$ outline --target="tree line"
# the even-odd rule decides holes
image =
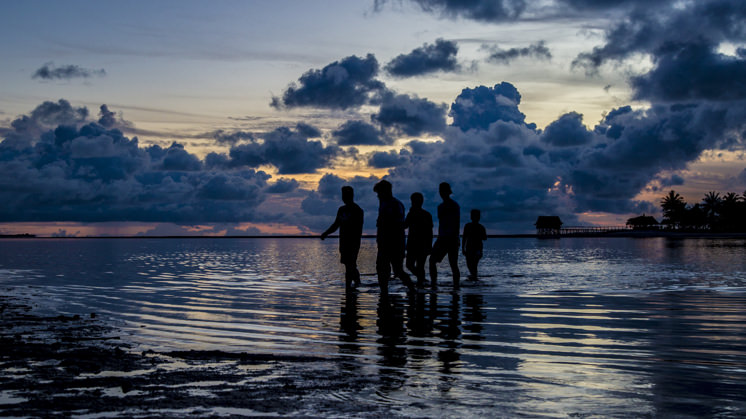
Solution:
[[[746,193],[739,195],[733,192],[729,192],[721,196],[719,192],[711,191],[706,193],[701,201],[692,205],[686,203],[682,196],[672,190],[660,200],[663,213],[663,219],[661,224],[671,229],[698,231],[702,230],[724,232],[746,232]]]

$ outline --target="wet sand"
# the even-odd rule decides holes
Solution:
[[[0,294],[0,369],[3,379],[0,383],[0,416],[46,417],[51,416],[109,417],[114,416],[132,417],[235,416],[331,416],[384,417],[401,416],[395,409],[358,400],[338,399],[329,395],[365,391],[370,388],[374,377],[366,377],[359,369],[330,368],[330,364],[346,362],[327,358],[280,356],[212,351],[137,352],[120,342],[116,329],[105,325],[95,316],[42,316],[37,314],[32,302]]]

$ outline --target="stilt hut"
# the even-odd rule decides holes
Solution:
[[[535,224],[538,237],[559,237],[560,235],[561,227],[563,223],[558,216],[539,216]]]
[[[642,216],[634,217],[627,220],[626,225],[630,227],[634,230],[657,230],[660,224],[654,217],[643,214]]]

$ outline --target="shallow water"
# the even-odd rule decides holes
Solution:
[[[377,378],[371,388],[319,395],[333,403],[358,400],[395,407],[400,414],[431,416],[578,416],[744,416],[746,409],[746,240],[690,239],[489,239],[477,281],[463,279],[460,291],[451,289],[447,263],[441,264],[438,290],[408,297],[399,281],[392,281],[390,299],[381,301],[374,273],[375,241],[364,240],[359,261],[364,285],[346,296],[336,240],[277,239],[152,239],[0,240],[0,287],[6,292],[31,295],[50,312],[87,315],[92,312],[122,329],[123,339],[138,349],[162,351],[192,349],[316,356],[329,359],[328,368]]]

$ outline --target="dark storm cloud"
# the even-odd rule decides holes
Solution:
[[[233,166],[241,166],[256,167],[267,164],[275,166],[280,174],[313,173],[329,164],[330,160],[340,154],[340,149],[335,146],[325,146],[319,141],[309,140],[307,136],[308,132],[307,126],[303,126],[299,129],[293,130],[286,127],[281,127],[262,135],[262,142],[256,141],[232,147],[229,152],[230,160],[229,164]]]
[[[657,101],[735,100],[746,99],[746,59],[720,54],[710,45],[698,43],[668,45],[665,51],[659,51],[656,60],[656,65],[650,72],[632,78],[631,84],[634,89],[636,98]]]
[[[386,129],[400,135],[415,136],[426,134],[438,134],[443,132],[446,126],[446,105],[433,103],[429,100],[407,95],[388,92],[384,95],[377,113],[372,115],[371,119],[380,124]]]
[[[45,102],[28,114],[14,120],[0,144],[0,221],[161,221],[178,223],[260,221],[271,217],[256,211],[257,206],[263,202],[267,194],[291,192],[298,187],[293,179],[269,183],[271,176],[263,172],[222,164],[210,164],[187,151],[183,145],[175,143],[167,148],[157,146],[141,147],[137,138],[126,138],[119,129],[112,129],[87,119],[88,110],[70,106],[69,102],[62,100],[55,102]],[[107,125],[113,116],[108,107],[102,107],[101,117]],[[221,160],[214,154],[211,159]]]
[[[383,89],[385,85],[375,78],[379,71],[379,65],[372,53],[363,58],[351,56],[332,63],[321,69],[311,69],[300,77],[297,84],[291,84],[285,91],[281,97],[274,97],[270,106],[277,108],[312,107],[334,109],[345,109],[358,107],[368,103],[371,95]]]
[[[376,127],[366,122],[358,120],[351,120],[343,123],[339,128],[332,132],[332,136],[339,146],[354,145],[385,145],[392,143],[392,138],[387,136]]]
[[[402,54],[394,58],[385,66],[385,70],[394,77],[409,77],[418,76],[440,71],[447,72],[458,71],[460,67],[456,58],[458,47],[456,42],[437,39],[434,44],[425,44],[421,47],[415,49],[407,54]]]
[[[106,71],[103,69],[88,69],[75,65],[67,65],[55,67],[53,63],[46,63],[40,68],[36,70],[32,76],[33,79],[54,80],[70,80],[76,78],[89,78],[95,76],[102,76],[106,75]]]
[[[520,48],[500,49],[497,47],[487,47],[490,53],[487,59],[488,61],[503,64],[508,64],[517,58],[526,57],[548,60],[552,58],[551,51],[546,46],[544,41],[539,41],[538,43],[532,44],[527,47]]]
[[[622,60],[639,53],[652,55],[655,62],[667,57],[675,50],[686,49],[686,45],[706,45],[713,51],[723,42],[743,43],[746,39],[746,29],[743,24],[746,17],[746,3],[739,0],[713,0],[698,2],[661,2],[650,4],[634,9],[618,23],[606,31],[604,45],[595,47],[592,51],[580,54],[574,62],[574,66],[584,67],[588,72],[593,72],[606,62]],[[682,71],[689,70],[682,67]]]

